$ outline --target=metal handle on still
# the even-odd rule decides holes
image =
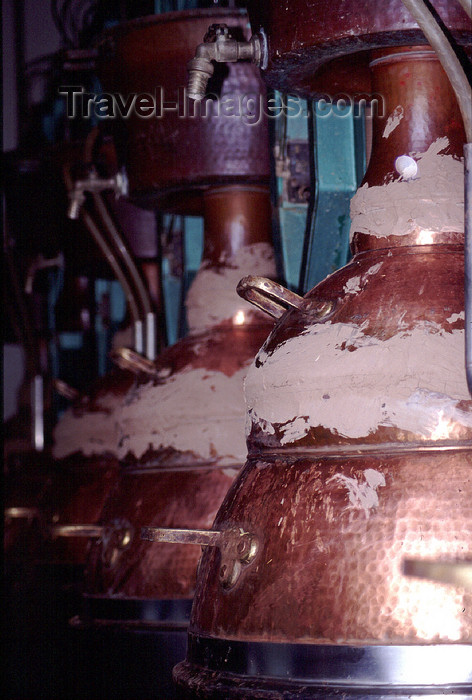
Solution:
[[[448,584],[464,588],[468,590],[472,590],[472,561],[460,560],[434,560],[404,559],[402,568],[404,575],[428,580],[439,583]]]
[[[287,310],[296,309],[310,314],[312,322],[322,322],[328,319],[334,310],[336,301],[330,300],[306,298],[302,297],[279,284],[267,278],[258,276],[245,276],[239,283],[237,287],[237,293],[244,299],[274,318],[279,319]]]
[[[245,567],[253,562],[258,550],[259,544],[255,535],[246,531],[242,528],[235,528],[223,530],[172,529],[168,528],[143,527],[141,531],[141,539],[153,542],[158,542],[199,545],[203,547],[219,547],[221,554],[221,560],[219,574],[220,584],[226,589],[232,588],[238,580]]]
[[[116,566],[123,552],[129,548],[134,538],[134,529],[127,521],[120,519],[116,519],[106,525],[78,524],[60,524],[49,526],[50,536],[54,539],[61,537],[84,538],[100,540],[102,545],[101,556],[103,564],[110,568]]]

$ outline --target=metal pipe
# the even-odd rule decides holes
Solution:
[[[34,376],[32,384],[32,401],[31,399],[33,417],[32,424],[32,439],[34,449],[39,452],[43,451],[45,443],[44,426],[44,385],[42,375],[38,374]]]
[[[465,352],[466,374],[469,391],[472,396],[472,143],[468,143],[464,145],[465,191],[465,219],[464,223],[465,227],[465,239],[464,243],[465,263]]]
[[[61,524],[59,525],[53,525],[49,526],[49,530],[50,534],[53,539],[59,537],[63,538],[74,537],[92,538],[96,539],[102,537],[105,528],[102,526],[90,524]]]
[[[190,544],[204,546],[220,546],[224,535],[223,531],[192,529],[159,528],[155,527],[141,527],[141,539],[152,542],[161,542],[183,544]]]
[[[93,193],[93,201],[100,215],[101,219],[124,263],[135,288],[143,313],[138,322],[134,324],[135,344],[135,350],[143,354],[145,346],[147,359],[154,360],[156,355],[155,316],[152,307],[150,296],[135,262],[111,216],[101,194],[96,189]],[[96,126],[88,135],[85,142],[84,155],[87,162],[92,163],[94,145],[99,135],[99,130]],[[145,331],[145,343],[142,335]]]
[[[468,80],[467,76],[448,39],[433,15],[422,0],[401,0],[412,14],[431,45],[436,52],[454,90],[464,123],[467,142],[464,146],[465,205],[464,220],[465,278],[465,365],[467,382],[470,394],[472,395],[472,246],[472,228],[470,207],[472,199],[471,191],[472,139],[472,88]],[[470,17],[470,4],[464,2],[460,2]],[[468,11],[466,5],[469,5]]]
[[[138,343],[139,339],[136,329],[142,323],[137,303],[134,295],[125,273],[122,270],[115,255],[90,215],[82,207],[80,213],[85,225],[94,239],[111,268],[116,278],[121,285],[129,306],[130,312],[135,330],[135,350],[142,353],[142,342]],[[70,175],[69,166],[65,165],[63,172],[64,180],[69,193],[73,190],[74,184]]]
[[[154,361],[156,358],[156,314],[153,312],[148,312],[146,315],[146,334],[145,332],[146,343],[145,354],[148,360]]]
[[[112,250],[105,240],[92,218],[87,212],[82,209],[81,214],[83,220],[87,228],[93,237],[122,287],[129,306],[132,319],[134,324],[140,322],[140,316],[138,307],[133,293],[125,275],[121,269]],[[139,351],[136,347],[138,353]]]
[[[412,14],[427,39],[437,54],[438,58],[450,81],[456,96],[464,123],[467,142],[472,142],[472,89],[464,70],[457,56],[446,35],[431,12],[422,0],[402,0],[403,3]]]
[[[154,317],[150,297],[141,277],[139,271],[112,218],[109,213],[101,194],[93,193],[93,200],[105,227],[108,232],[115,247],[120,254],[128,271],[130,277],[135,287],[138,299],[141,305],[143,314],[142,317],[145,321],[146,327],[146,339],[145,346],[147,359],[155,360],[155,338],[148,338],[149,333],[155,333],[155,324],[149,321],[150,316]],[[144,346],[139,351],[136,347],[136,352],[143,352]]]
[[[457,560],[451,561],[411,559],[404,559],[402,566],[404,575],[457,586],[472,590],[472,561],[463,561]]]

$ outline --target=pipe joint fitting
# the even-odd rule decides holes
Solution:
[[[76,180],[73,188],[69,193],[69,205],[67,215],[69,219],[78,219],[81,208],[85,202],[85,193],[88,192],[93,194],[97,194],[107,190],[113,191],[116,197],[128,195],[128,179],[124,170],[119,171],[113,176],[109,178],[102,178],[98,176],[94,167],[87,178]]]

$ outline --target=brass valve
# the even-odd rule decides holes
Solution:
[[[189,74],[188,87],[188,96],[195,100],[201,100],[205,95],[208,82],[214,71],[213,61],[221,63],[234,62],[241,60],[249,60],[259,66],[261,62],[262,44],[260,35],[253,35],[249,41],[239,41],[231,37],[228,26],[224,24],[214,24],[209,27],[202,43],[197,47],[195,57],[186,65]]]

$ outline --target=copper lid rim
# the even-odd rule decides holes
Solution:
[[[300,446],[292,445],[288,447],[265,447],[258,445],[256,449],[248,451],[248,460],[260,459],[262,456],[264,460],[278,459],[289,456],[295,459],[319,457],[331,457],[336,458],[340,456],[361,459],[370,454],[383,457],[408,454],[429,453],[429,454],[450,452],[463,453],[469,453],[472,457],[472,439],[467,439],[438,443],[422,444],[418,442],[411,442],[407,444],[390,443],[360,444],[354,443],[346,445],[326,445],[318,447]]]
[[[448,241],[431,244],[412,244],[400,246],[393,246],[386,244],[385,247],[372,248],[355,251],[352,258],[347,264],[364,259],[375,255],[379,256],[387,254],[389,257],[402,255],[433,254],[450,254],[463,256],[464,252],[464,247],[463,243],[452,243]],[[354,236],[358,235],[365,236],[369,234],[355,232]],[[401,239],[401,236],[396,237]]]
[[[227,463],[223,464],[215,463],[211,464],[207,463],[183,464],[167,465],[160,465],[158,461],[145,465],[131,465],[124,462],[119,465],[124,475],[135,475],[154,474],[174,472],[195,471],[205,472],[232,469],[240,470],[242,466],[242,462]]]
[[[157,207],[164,211],[168,211],[183,215],[201,215],[201,210],[203,206],[203,197],[210,190],[231,187],[241,187],[249,189],[260,188],[270,188],[269,175],[250,177],[242,174],[238,176],[217,177],[217,183],[207,179],[197,182],[172,183],[163,187],[159,187],[142,189],[134,188],[129,197],[130,201],[146,209],[153,209]]]
[[[246,10],[242,8],[238,9],[222,8],[217,7],[215,8],[206,8],[176,11],[159,14],[148,15],[119,23],[109,28],[102,33],[98,40],[98,44],[105,39],[118,34],[122,34],[156,25],[176,22],[191,21],[198,19],[208,18],[208,20],[225,18],[227,20],[233,20],[237,21],[246,18],[249,24],[249,19]]]
[[[395,51],[394,49],[376,50],[371,52],[372,58],[369,63],[369,68],[371,68],[381,64],[392,63],[396,61],[415,60],[433,60],[438,61],[439,59],[437,54],[432,47],[417,45],[419,46],[404,46],[400,47]]]

